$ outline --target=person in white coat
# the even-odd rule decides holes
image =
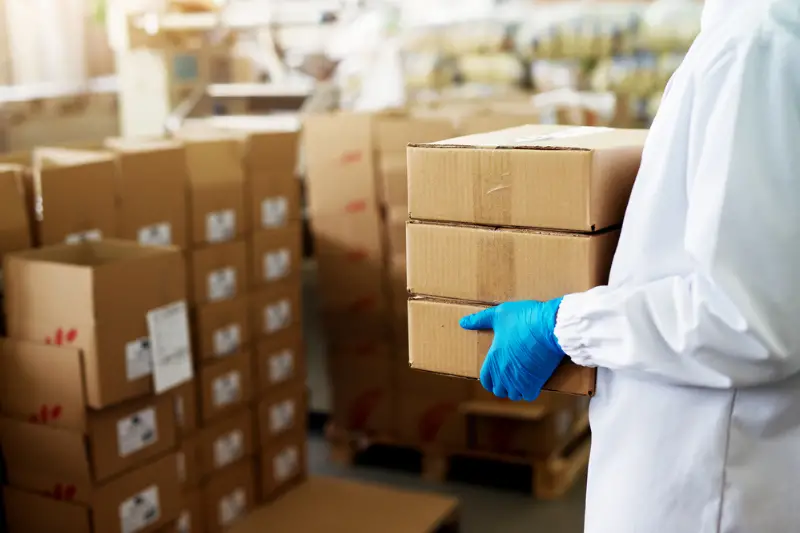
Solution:
[[[484,385],[502,397],[532,399],[565,355],[580,365],[598,367],[597,393],[589,409],[593,434],[585,524],[586,533],[800,533],[800,208],[800,0],[706,0],[700,34],[670,82],[646,143],[641,166],[631,197],[608,285],[548,302],[511,302],[462,319],[463,328],[495,330],[495,340],[480,377]]]

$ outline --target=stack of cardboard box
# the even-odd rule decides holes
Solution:
[[[8,253],[26,249],[32,247],[32,236],[29,215],[26,205],[23,170],[18,166],[0,164],[0,306],[2,302],[4,290],[2,263],[4,256]],[[4,333],[5,329],[3,316],[0,316],[0,334]]]
[[[641,130],[615,130],[604,128],[549,126],[525,126],[491,133],[468,136],[435,143],[412,145],[408,150],[410,220],[407,230],[409,341],[411,368],[476,379],[493,337],[491,332],[470,332],[459,329],[459,318],[482,308],[505,301],[525,299],[546,300],[606,283],[628,197],[637,172],[646,132]],[[477,449],[498,448],[518,452],[521,448],[533,453],[532,445],[543,442],[542,433],[528,432],[523,423],[510,430],[508,419],[541,422],[544,412],[532,417],[518,412],[520,408],[509,403],[504,409],[480,407],[474,411],[483,417],[477,436],[468,444]],[[594,391],[594,370],[564,363],[548,383],[546,389],[587,396]],[[548,434],[565,432],[576,413],[575,405],[545,397],[547,412],[562,415],[553,424]],[[472,396],[476,401],[490,398],[476,386]],[[537,401],[528,408],[540,411],[543,402]]]
[[[176,392],[193,378],[186,301],[185,263],[179,249],[143,247],[126,241],[108,240],[51,246],[12,254],[5,259],[6,305],[9,338],[2,341],[2,443],[9,485],[4,492],[9,530],[34,533],[61,530],[91,533],[98,531],[150,533],[170,525],[179,517],[182,505],[177,450],[180,421],[176,415]]]

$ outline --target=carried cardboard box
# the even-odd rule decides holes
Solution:
[[[106,139],[105,146],[115,154],[117,167],[118,220],[117,237],[127,240],[137,240],[140,244],[157,245],[174,245],[185,249],[188,244],[187,209],[186,194],[188,183],[188,173],[185,150],[179,142],[173,140],[155,139]]]
[[[7,256],[5,261],[7,330],[10,338],[47,344],[66,345],[81,349],[83,353],[83,382],[88,406],[99,409],[154,391],[154,379],[161,379],[159,387],[166,389],[189,381],[193,376],[188,338],[174,337],[181,344],[174,353],[154,352],[151,345],[151,325],[160,329],[169,328],[169,335],[178,336],[188,331],[185,313],[186,283],[184,259],[176,247],[143,247],[128,241],[105,240],[71,245],[59,245],[15,253]]]
[[[203,304],[233,299],[245,295],[249,285],[249,273],[247,248],[245,240],[238,240],[196,249],[188,253],[192,284],[192,298],[194,304]]]

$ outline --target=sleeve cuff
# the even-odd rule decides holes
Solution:
[[[597,366],[592,360],[588,347],[587,335],[589,324],[583,313],[586,304],[585,300],[592,296],[587,293],[578,293],[565,296],[560,304],[556,319],[556,324],[554,332],[556,338],[565,354],[571,358],[574,363],[581,366],[592,367]]]

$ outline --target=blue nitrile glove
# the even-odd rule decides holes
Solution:
[[[460,322],[461,327],[468,330],[494,330],[494,339],[481,370],[480,380],[484,388],[502,398],[531,401],[538,397],[544,384],[551,376],[565,355],[554,334],[556,316],[562,297],[545,302],[531,301],[508,302],[462,318]]]

